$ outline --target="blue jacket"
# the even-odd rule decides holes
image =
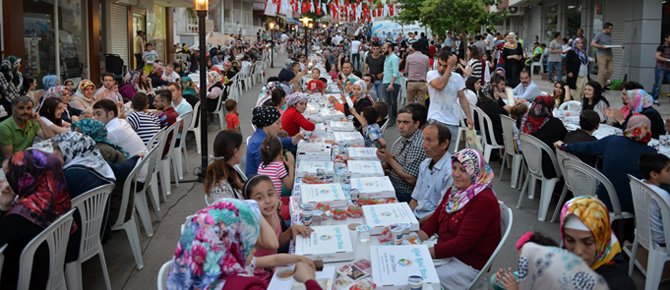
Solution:
[[[254,133],[251,137],[248,144],[247,149],[247,156],[245,172],[247,178],[257,174],[258,168],[261,162],[260,149],[263,139],[268,136],[263,130],[259,128]],[[282,142],[283,149],[292,149],[296,147],[292,142],[292,138],[279,138]]]

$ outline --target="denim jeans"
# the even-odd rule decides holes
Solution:
[[[360,70],[359,63],[360,65],[360,54],[358,53],[352,53],[351,56],[351,61],[355,70]]]
[[[380,80],[375,80],[373,83],[373,88],[377,93],[377,97],[378,99],[383,101],[384,99],[382,84],[382,81]]]
[[[398,108],[397,107],[397,101],[398,95],[400,88],[400,84],[393,84],[393,91],[389,92],[387,89],[390,83],[386,83],[381,85],[382,90],[383,94],[381,99],[388,104],[389,108],[389,118],[394,121],[396,120]]]
[[[554,81],[552,78],[554,66],[556,66],[557,70],[557,78],[559,79],[555,80],[558,81],[562,80],[562,62],[548,62],[547,67],[548,75],[548,79],[551,83],[552,82]]]
[[[656,67],[655,68],[655,82],[652,90],[651,95],[654,101],[656,101],[659,97],[659,91],[664,79],[666,79],[669,84],[670,82],[670,70],[666,70]]]

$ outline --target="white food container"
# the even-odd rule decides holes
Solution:
[[[392,290],[407,289],[408,285],[407,281],[407,277],[413,275],[420,275],[423,279],[424,289],[432,289],[439,290],[441,287],[439,279],[428,248],[426,245],[396,245],[392,246],[370,246],[371,257],[372,279],[376,285],[375,289]]]
[[[307,160],[298,162],[296,169],[296,177],[302,177],[306,174],[315,176],[317,169],[323,169],[327,172],[330,171],[334,171],[334,163],[331,161],[317,161]]]
[[[352,178],[369,177],[384,177],[384,171],[382,165],[380,161],[367,161],[355,160],[351,160],[347,162],[348,170],[352,172]]]
[[[300,190],[300,197],[303,203],[313,204],[315,206],[319,203],[333,207],[345,207],[347,204],[347,199],[340,184],[302,184]]]
[[[331,161],[331,145],[324,142],[305,142],[305,140],[300,140],[297,147],[297,152],[296,161],[310,160],[315,161]]]
[[[357,144],[363,146],[365,145],[363,136],[360,132],[356,131],[354,132],[334,132],[334,137],[336,142],[340,144],[343,142],[348,142],[353,144]]]
[[[306,238],[301,235],[296,235],[295,250],[295,254],[306,257],[313,260],[322,260],[325,262],[350,261],[354,259],[353,248],[348,229],[346,225],[339,225],[335,226],[316,226],[310,227],[314,230],[311,234],[311,237]]]
[[[374,177],[352,178],[351,181],[351,187],[360,191],[360,198],[395,198],[395,190],[388,176],[383,177]]]
[[[377,150],[377,148],[369,147],[350,147],[352,148],[347,148],[349,157],[354,160],[375,161],[379,161],[379,160],[376,154]]]
[[[366,224],[371,227],[370,235],[378,235],[382,233],[387,226],[398,223],[410,223],[410,231],[419,231],[419,223],[406,201],[401,203],[395,203],[371,205],[366,205],[362,206],[363,214]]]

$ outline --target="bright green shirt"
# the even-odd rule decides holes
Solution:
[[[40,131],[41,129],[40,125],[33,121],[27,120],[26,123],[25,130],[20,128],[12,116],[4,121],[0,123],[0,146],[4,146],[13,145],[13,153],[21,151],[31,146],[34,140],[36,133]],[[0,156],[4,157],[0,152]]]

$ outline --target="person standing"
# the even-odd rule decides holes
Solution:
[[[135,53],[134,55],[136,59],[136,69],[142,69],[144,66],[144,62],[142,58],[142,55],[144,51],[145,44],[144,40],[143,31],[139,30],[136,37],[135,36],[134,43]]]
[[[554,32],[554,39],[550,43],[548,49],[549,55],[547,68],[548,74],[548,81],[554,83],[553,76],[553,70],[555,66],[557,69],[557,75],[558,81],[562,80],[562,59],[561,54],[563,51],[561,41],[561,32]]]
[[[453,37],[453,33],[451,31],[447,31],[447,36],[444,42],[444,46],[443,47],[450,50],[452,53],[455,52],[455,42]]]
[[[670,84],[670,34],[666,34],[664,39],[664,43],[658,46],[654,57],[657,62],[655,68],[655,82],[653,87],[651,96],[652,96],[654,105],[660,105],[657,101],[659,97],[659,91],[664,79],[666,79]]]
[[[361,44],[361,43],[358,38],[359,37],[355,37],[353,41],[351,43],[351,60],[353,65],[356,70],[360,70],[360,65],[359,67],[360,61],[359,48]]]
[[[486,52],[490,55],[491,55],[494,45],[495,39],[493,35],[489,29],[486,30],[487,35],[485,40],[486,42]]]
[[[415,102],[415,96],[417,102],[421,104],[425,104],[425,97],[427,88],[426,85],[426,75],[429,70],[430,61],[428,56],[424,55],[421,51],[421,46],[419,42],[416,42],[412,44],[413,53],[407,56],[405,69],[408,78],[407,91],[407,104]]]
[[[611,33],[614,25],[608,22],[604,24],[601,32],[598,32],[592,41],[590,46],[597,48],[596,53],[596,58],[598,66],[598,81],[601,85],[601,87],[605,88],[606,82],[611,76],[613,72],[613,60],[612,49],[606,46],[611,45]]]
[[[520,73],[523,67],[523,63],[522,59],[523,51],[520,44],[516,40],[515,36],[512,32],[507,35],[507,42],[504,44],[502,57],[505,62],[505,66],[506,78],[508,81],[508,85],[512,87],[516,87],[519,83]]]
[[[383,92],[383,99],[390,107],[389,117],[390,119],[389,126],[393,126],[395,123],[398,109],[397,106],[397,99],[400,88],[399,76],[400,78],[399,69],[399,59],[393,51],[393,43],[386,42],[382,47],[382,52],[385,56],[382,84]]]
[[[372,42],[371,47],[372,53],[368,55],[365,61],[364,70],[366,74],[371,74],[373,81],[373,86],[372,90],[376,91],[376,95],[379,99],[383,99],[382,86],[381,86],[384,73],[384,66],[385,56],[381,54],[381,47],[378,42]]]

